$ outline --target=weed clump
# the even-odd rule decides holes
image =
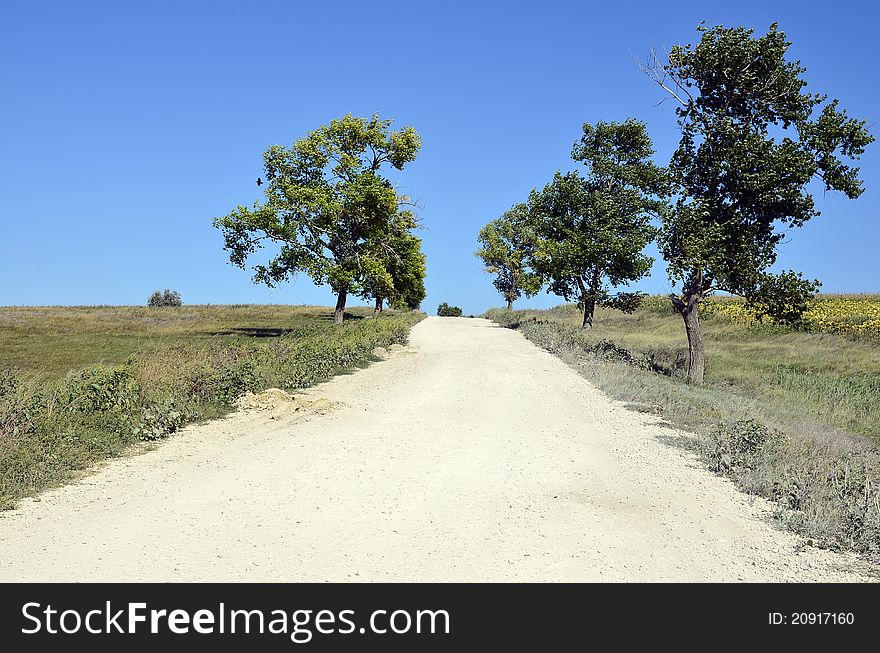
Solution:
[[[702,451],[711,470],[717,473],[730,474],[753,470],[758,463],[762,449],[767,443],[784,438],[781,432],[771,429],[754,419],[746,419],[718,425],[704,441]]]

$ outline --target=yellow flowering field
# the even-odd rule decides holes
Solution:
[[[808,326],[814,330],[831,333],[840,333],[863,336],[880,337],[880,295],[820,295],[813,300],[804,316]],[[702,313],[706,315],[720,315],[741,323],[752,323],[756,321],[756,315],[746,308],[744,301],[737,298],[713,297],[703,303],[701,307]]]

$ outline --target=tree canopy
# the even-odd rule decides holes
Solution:
[[[682,136],[669,167],[678,194],[674,210],[664,215],[659,243],[671,279],[682,286],[681,294],[669,297],[685,321],[690,347],[689,380],[703,383],[705,359],[698,309],[699,301],[717,290],[743,296],[760,311],[783,321],[796,321],[819,285],[795,272],[771,273],[768,269],[776,262],[777,247],[786,233],[819,214],[807,184],[817,178],[826,191],[837,190],[854,199],[863,191],[858,169],[846,161],[858,158],[873,139],[863,122],[849,117],[836,100],[829,102],[826,96],[806,92],[801,62],[786,60],[790,43],[774,23],[765,35],[756,37],[749,29],[699,26],[699,44],[672,47],[665,63],[654,57],[643,69],[677,102],[676,115]]]
[[[308,274],[317,285],[329,284],[337,295],[336,322],[342,322],[347,294],[364,294],[366,282],[387,276],[388,250],[396,236],[395,223],[407,198],[399,193],[382,172],[389,167],[399,170],[416,158],[420,148],[420,137],[412,126],[393,131],[390,120],[382,120],[376,115],[369,119],[347,115],[315,130],[289,147],[274,145],[264,152],[265,201],[256,203],[250,208],[240,205],[227,216],[215,219],[214,223],[223,233],[232,264],[245,268],[250,257],[268,244],[277,245],[274,254],[267,262],[254,266],[254,281],[272,286],[300,273]]]
[[[424,281],[426,274],[426,259],[421,249],[421,239],[412,232],[419,226],[411,211],[400,211],[390,225],[388,237],[371,245],[376,249],[371,253],[370,258],[380,262],[374,273],[366,275],[363,285],[363,297],[375,300],[377,312],[381,312],[385,299],[395,308],[417,309],[426,296]]]
[[[604,122],[583,125],[583,135],[572,151],[573,159],[584,164],[587,170],[585,178],[578,172],[558,173],[544,189],[530,193],[528,209],[535,238],[529,261],[532,268],[549,286],[549,291],[576,302],[583,311],[583,327],[592,327],[595,305],[608,305],[625,310],[633,310],[639,296],[632,293],[611,293],[612,288],[640,279],[649,273],[653,259],[642,252],[656,233],[651,221],[665,210],[665,204],[659,197],[666,189],[665,172],[651,161],[653,149],[644,124],[631,118],[622,123]]]
[[[490,222],[479,231],[478,238],[481,248],[475,253],[483,262],[487,272],[495,276],[493,283],[495,287],[507,302],[508,309],[512,309],[514,301],[524,295],[531,296],[537,293],[541,287],[541,277],[527,267],[527,256],[533,240],[530,234],[528,207],[524,204],[518,204],[498,218]]]

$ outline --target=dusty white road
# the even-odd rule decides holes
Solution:
[[[801,546],[794,536],[773,529],[731,484],[706,472],[686,453],[657,439],[671,433],[654,418],[628,411],[603,395],[555,357],[533,346],[518,334],[479,319],[429,318],[413,329],[409,348],[352,375],[338,377],[308,392],[345,405],[310,417],[252,411],[186,430],[151,452],[115,461],[77,483],[22,502],[20,509],[0,514],[0,581],[119,581],[124,580],[269,581],[864,581],[842,556]]]

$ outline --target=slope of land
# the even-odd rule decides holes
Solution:
[[[0,516],[0,580],[157,581],[865,581],[845,556],[809,547],[764,522],[761,504],[752,504],[732,484],[705,471],[688,454],[661,441],[677,434],[654,417],[632,412],[608,398],[560,360],[511,331],[481,319],[430,318],[413,327],[409,347],[390,352],[387,360],[302,392],[302,410],[274,409],[270,402],[205,425],[188,427],[152,452],[115,461],[76,484],[52,490]]]

